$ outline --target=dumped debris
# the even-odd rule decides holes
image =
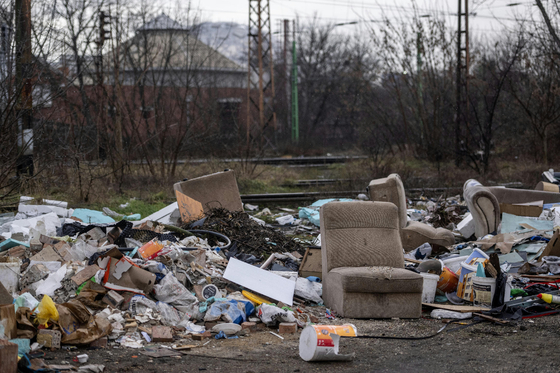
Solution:
[[[336,308],[329,304],[323,305],[323,274],[320,230],[322,205],[338,202],[331,200],[321,200],[299,210],[284,208],[273,211],[246,204],[247,212],[194,204],[173,204],[152,215],[154,219],[109,221],[100,211],[68,209],[67,203],[41,208],[23,204],[18,215],[2,216],[0,251],[0,342],[8,345],[3,353],[20,355],[20,366],[49,367],[42,359],[29,359],[31,351],[77,347],[76,363],[84,364],[89,360],[82,348],[132,348],[149,357],[181,356],[183,351],[203,347],[210,339],[217,344],[224,339],[248,338],[262,330],[268,330],[281,340],[301,331],[300,355],[305,360],[351,360],[351,355],[338,354],[339,336],[356,336],[356,328],[350,324],[339,326],[314,324],[340,324]],[[481,220],[495,215],[497,211],[470,211],[460,196],[446,198],[408,200],[399,218],[406,217],[405,227],[416,221],[424,231],[444,230],[446,240],[451,236],[456,242],[449,246],[428,235],[420,245],[404,253],[405,268],[422,276],[422,294],[417,303],[435,319],[476,319],[501,323],[560,312],[556,282],[560,279],[560,231],[556,230],[560,221],[560,209],[554,204],[544,204],[538,217],[518,216],[511,207],[492,225],[500,228],[479,237]],[[194,183],[187,183],[177,193],[178,198],[195,200]],[[492,189],[475,182],[480,198],[492,198]],[[81,365],[81,371],[103,371],[103,365]],[[238,207],[238,191],[227,196]],[[323,350],[319,340],[329,340],[327,348]],[[372,204],[361,196],[356,203]],[[355,253],[351,248],[345,248],[350,258]],[[180,226],[169,224],[176,216]],[[70,362],[59,366],[75,369]],[[110,216],[122,218],[106,208]],[[490,206],[502,206],[495,201]],[[203,218],[197,215],[204,209]],[[380,274],[388,273],[388,266]]]

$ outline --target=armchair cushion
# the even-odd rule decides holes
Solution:
[[[397,206],[399,214],[399,227],[404,228],[407,223],[407,206],[404,186],[400,177],[398,174],[390,174],[388,177],[379,179],[372,180],[369,185],[368,189],[370,200],[374,201],[391,202]]]
[[[422,293],[423,285],[423,278],[418,274],[403,268],[379,267],[340,267],[332,270],[328,273],[328,281],[332,281],[341,282],[342,291],[352,293]]]
[[[420,222],[410,221],[405,228],[401,229],[401,238],[404,250],[409,251],[414,249],[427,242],[443,246],[449,246],[455,244],[455,238],[452,232],[444,228],[435,228],[429,225]]]
[[[323,205],[321,210],[322,264],[323,277],[333,268],[344,267],[385,266],[404,268],[404,260],[398,227],[397,207],[393,204],[384,202],[333,202]]]

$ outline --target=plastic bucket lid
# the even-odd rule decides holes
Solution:
[[[482,258],[489,259],[489,256],[481,250],[477,248],[474,248],[473,252],[471,253],[465,261],[466,263],[470,263],[472,259],[477,258]]]

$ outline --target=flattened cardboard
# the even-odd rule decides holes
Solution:
[[[543,201],[534,201],[536,202],[531,202],[519,204],[512,204],[500,203],[500,213],[508,213],[513,215],[520,216],[539,217],[542,212],[543,208]]]
[[[196,200],[189,197],[177,190],[175,190],[177,200],[182,222],[187,223],[192,221],[199,220],[204,215],[204,211],[201,203]]]
[[[205,213],[214,208],[224,208],[230,211],[243,211],[243,207],[240,196],[239,191],[234,172],[230,170],[203,176],[174,184],[174,189],[201,203]]]
[[[52,246],[45,246],[45,248],[37,254],[30,258],[31,261],[41,262],[48,261],[57,261],[64,262],[64,260]]]
[[[124,261],[124,258],[119,260],[110,257],[110,260],[105,277],[103,286],[109,289],[120,291],[129,291],[145,295],[149,293],[152,289],[156,279],[156,275],[150,272],[134,266],[130,266],[126,271],[120,273],[120,278],[116,278],[115,274],[121,266],[117,266],[118,261]]]
[[[71,280],[79,286],[86,281],[95,275],[100,268],[100,267],[95,264],[94,264],[85,268],[81,271],[71,278]]]
[[[322,279],[322,265],[321,248],[308,248],[303,258],[299,271],[299,276],[304,277],[314,276]]]

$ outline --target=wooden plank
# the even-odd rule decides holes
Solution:
[[[509,321],[505,320],[498,319],[490,316],[475,312],[473,315],[480,317],[489,321],[491,321],[506,325],[507,324],[509,324]]]
[[[458,312],[464,313],[473,312],[484,311],[488,311],[489,309],[485,307],[471,306],[453,305],[445,304],[423,303],[422,304],[423,306],[427,306],[428,307],[448,310]]]

